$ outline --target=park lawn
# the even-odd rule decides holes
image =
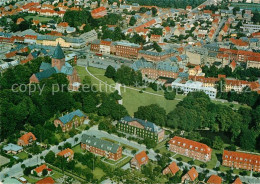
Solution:
[[[173,110],[179,102],[178,100],[167,100],[162,96],[157,96],[150,94],[144,93],[140,93],[137,91],[129,89],[126,89],[121,91],[123,100],[123,106],[125,106],[128,112],[131,116],[135,114],[133,113],[136,112],[140,106],[145,106],[153,104],[157,104],[165,109],[167,113]]]
[[[83,153],[83,151],[80,146],[80,144],[77,145],[73,147],[72,146],[72,150],[75,152],[73,153]]]
[[[49,17],[47,17],[37,15],[36,16],[30,15],[28,16],[26,16],[25,19],[28,20],[31,18],[34,20],[40,20],[38,21],[43,22],[48,21],[53,19]]]
[[[194,160],[190,158],[179,154],[177,154],[173,157],[176,159],[180,157],[181,158],[182,158],[181,162],[186,162],[187,163],[192,160]]]
[[[101,168],[97,167],[94,169],[94,170],[93,174],[95,179],[99,179],[98,180],[102,178],[105,174],[103,170]]]
[[[4,165],[10,162],[10,159],[1,155],[0,156],[0,166]]]
[[[26,152],[22,151],[23,152],[18,153],[16,156],[23,160],[27,159],[28,158],[28,154]]]
[[[206,163],[207,164],[207,168],[210,169],[216,168],[215,167],[218,160],[217,157],[217,155],[215,154],[220,153],[222,152],[220,151],[218,151],[213,149],[212,152],[211,159],[212,160]]]
[[[55,170],[51,171],[54,173],[50,176],[55,180],[56,180],[64,176],[63,175],[63,174]]]
[[[24,175],[23,177],[27,180],[28,183],[35,183],[39,180],[41,180],[39,179],[41,178],[37,179],[30,177],[30,175],[28,176]]]
[[[244,104],[240,104],[229,102],[225,102],[217,101],[213,99],[211,101],[216,104],[218,104],[225,105],[230,107],[230,105],[234,105],[233,106],[232,108],[236,110],[240,108],[241,107],[250,108],[250,107]]]

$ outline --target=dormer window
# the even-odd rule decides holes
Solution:
[[[194,146],[190,145],[190,149],[191,148]]]
[[[195,150],[198,150],[198,147],[195,147]]]

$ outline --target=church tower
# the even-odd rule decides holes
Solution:
[[[63,51],[59,43],[58,44],[55,49],[54,53],[52,57],[52,67],[55,67],[60,71],[63,65],[64,67],[65,63],[65,56]]]

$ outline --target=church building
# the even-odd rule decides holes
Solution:
[[[30,83],[38,83],[43,79],[45,79],[51,77],[51,75],[58,73],[62,73],[66,75],[69,82],[69,89],[72,90],[78,90],[78,89],[80,85],[80,79],[75,68],[72,67],[69,63],[65,61],[65,56],[63,51],[60,45],[58,44],[55,49],[54,54],[53,53],[51,64],[49,63],[42,62],[41,66],[40,67],[40,72],[33,74],[30,78]]]

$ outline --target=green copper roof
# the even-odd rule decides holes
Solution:
[[[55,49],[53,56],[54,59],[61,59],[65,58],[64,51],[63,53],[62,47],[61,49],[59,42]]]

